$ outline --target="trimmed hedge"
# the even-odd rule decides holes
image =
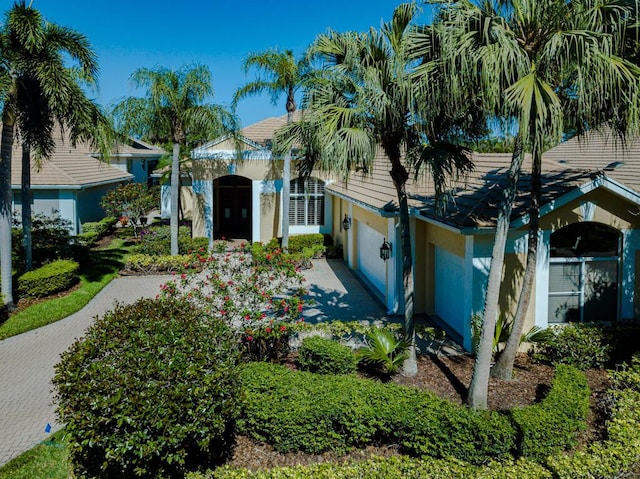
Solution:
[[[169,255],[157,256],[145,254],[133,254],[128,256],[125,263],[124,270],[129,272],[143,274],[170,273],[181,272],[197,266],[198,262],[192,255],[183,255],[171,256]]]
[[[76,476],[97,478],[134,477],[182,477],[187,471],[218,464],[229,455],[232,447],[234,424],[238,411],[239,386],[237,376],[238,347],[235,337],[223,321],[204,317],[200,309],[183,301],[142,299],[131,305],[120,305],[96,321],[83,338],[72,345],[55,368],[54,384],[57,390],[58,413],[69,437],[69,452]]]
[[[357,368],[357,359],[351,348],[336,341],[318,336],[307,337],[303,340],[299,349],[299,354],[298,361],[302,370],[323,374],[350,374],[355,372]]]
[[[393,479],[511,479],[516,478],[539,479],[551,478],[551,474],[540,465],[524,461],[495,464],[481,467],[455,460],[412,459],[407,457],[391,457],[386,459],[375,458],[360,462],[353,461],[343,464],[325,463],[306,466],[284,467],[255,471],[244,469],[234,469],[227,466],[219,468],[206,474],[190,474],[187,479],[356,479],[368,478]]]
[[[324,251],[324,235],[319,233],[313,233],[315,234],[294,235],[290,236],[289,239],[288,252],[293,254],[302,253],[306,248],[316,251]]]
[[[589,403],[590,391],[584,374],[572,366],[561,364],[556,367],[556,373],[550,393],[538,404],[523,408],[519,408],[512,410],[511,414],[518,433],[518,455],[527,457],[539,462],[543,460],[550,455],[569,449],[576,444],[576,432],[586,429],[586,422],[589,411]]]
[[[71,260],[58,260],[47,264],[37,269],[25,273],[18,278],[18,288],[20,296],[25,297],[38,298],[50,295],[67,289],[74,285],[78,280],[78,274],[79,264]]]
[[[84,246],[90,246],[103,237],[112,232],[113,228],[118,220],[114,217],[106,217],[101,220],[96,222],[86,222],[82,224],[82,233],[77,235],[73,239],[74,243]]]
[[[494,412],[476,412],[449,402],[432,394],[392,384],[385,384],[344,375],[333,376],[291,371],[285,367],[264,363],[251,363],[242,368],[241,377],[244,393],[242,416],[238,423],[239,431],[259,441],[267,442],[280,452],[301,450],[310,453],[328,451],[345,452],[354,447],[363,447],[370,444],[401,444],[403,451],[435,457],[454,457],[471,462],[480,463],[490,458],[502,459],[510,457],[513,444],[514,432],[507,417]]]
[[[555,478],[562,479],[599,479],[613,477],[621,477],[637,463],[640,456],[640,362],[636,362],[622,377],[620,372],[612,371],[615,389],[616,384],[623,389],[613,391],[614,405],[611,418],[607,425],[607,439],[570,454],[563,452],[551,456],[541,465],[525,459],[502,462],[493,462],[481,467],[471,465],[454,459],[448,460],[414,459],[404,457],[376,458],[361,462],[351,462],[344,464],[327,463],[307,466],[275,468],[267,470],[253,471],[245,469],[235,469],[225,466],[204,474],[190,474],[188,479],[272,479],[279,478],[302,479],[358,479],[366,477],[383,477],[389,479],[439,479],[443,478],[506,479],[516,478],[527,479]]]

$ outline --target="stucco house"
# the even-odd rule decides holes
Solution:
[[[271,140],[275,131],[286,123],[287,116],[266,119],[243,129],[237,139],[225,137],[214,140],[192,151],[189,178],[183,178],[181,193],[184,207],[193,221],[193,235],[212,239],[224,237],[266,242],[281,235],[282,187],[282,160],[273,156],[271,149]],[[295,161],[291,173],[289,222],[291,235],[310,233],[331,233],[331,198],[325,194],[325,181],[320,177],[313,177],[304,184],[297,177]],[[168,185],[163,190],[162,216],[167,218],[170,214],[169,205]]]
[[[592,132],[579,139],[574,138],[545,153],[543,163],[543,193],[538,271],[525,328],[577,321],[614,321],[637,317],[640,310],[640,164],[640,142],[631,142],[623,148],[605,133]],[[489,269],[500,195],[511,158],[510,154],[473,154],[474,172],[452,186],[446,208],[439,214],[435,212],[433,185],[428,175],[408,184],[415,279],[415,312],[432,316],[469,351],[472,345],[470,319],[482,311]],[[319,172],[306,186],[292,179],[290,208],[291,234],[318,232],[330,234],[337,245],[342,245],[348,266],[360,275],[391,315],[403,313],[402,270],[396,193],[389,176],[389,162],[380,151],[369,173],[353,172],[346,183],[330,180]],[[270,118],[244,129],[240,139],[243,161],[237,161],[238,149],[230,138],[217,139],[193,151],[192,179],[194,236],[210,237],[229,236],[264,242],[280,235],[281,187],[281,161],[272,155],[269,144],[275,130],[286,122],[285,117]],[[513,315],[526,258],[528,222],[527,212],[530,160],[525,165],[511,219],[500,308],[503,315]],[[389,248],[389,259],[381,259],[380,248]],[[343,226],[346,217],[348,229]]]
[[[640,267],[640,142],[629,143],[624,150],[605,134],[593,132],[578,140],[572,139],[545,153],[543,163],[543,192],[539,257],[535,286],[525,328],[577,321],[613,321],[637,317],[640,306]],[[473,156],[476,171],[456,185],[444,213],[435,214],[431,182],[426,178],[410,185],[410,210],[415,278],[415,312],[432,315],[469,351],[471,347],[471,317],[482,312],[501,190],[511,154],[477,154]],[[327,193],[333,197],[333,239],[345,245],[346,258],[351,268],[362,273],[392,314],[402,312],[401,259],[399,255],[398,212],[395,191],[388,177],[388,161],[381,155],[376,159],[371,176],[353,173],[347,185],[337,182],[327,186]],[[519,183],[519,192],[511,219],[501,300],[501,314],[512,315],[515,309],[526,256],[528,221],[526,209],[530,178],[526,170]],[[393,250],[389,260],[382,261],[376,251],[386,238]],[[339,231],[344,213],[351,219],[352,227],[347,231]]]
[[[112,157],[105,161],[99,159],[90,144],[79,141],[74,148],[69,138],[58,131],[56,135],[56,150],[48,160],[43,161],[38,170],[32,162],[31,181],[33,214],[40,213],[49,216],[55,211],[71,222],[71,234],[80,234],[82,222],[100,220],[105,214],[99,204],[102,197],[107,191],[122,183],[136,180],[136,171],[143,165],[157,160],[164,154],[162,150],[135,140],[127,144],[119,144]],[[21,187],[21,149],[19,142],[15,142],[12,155],[12,207],[19,217],[22,208]],[[146,177],[140,177],[141,182],[147,182]],[[130,165],[133,172],[127,170]]]

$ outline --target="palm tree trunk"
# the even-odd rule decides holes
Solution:
[[[174,143],[173,145],[171,171],[171,180],[170,227],[170,251],[172,256],[177,256],[179,251],[178,246],[179,207],[179,193],[180,189],[179,180],[179,152],[180,148],[179,143]]]
[[[520,340],[523,330],[527,312],[530,304],[534,281],[536,276],[539,226],[539,212],[541,193],[541,158],[534,158],[532,172],[531,196],[529,210],[529,225],[527,258],[522,287],[514,319],[511,333],[503,350],[491,371],[491,376],[504,380],[511,380],[513,376],[513,368],[515,357],[520,345]]]
[[[282,182],[283,180],[282,197],[283,206],[282,211],[282,240],[281,245],[283,249],[287,249],[289,240],[289,216],[290,202],[291,160],[291,153],[290,151],[285,154],[284,160]],[[292,100],[287,100],[287,123],[291,123],[293,120],[293,116],[296,107]]]
[[[397,155],[389,154],[392,165],[391,175],[397,194],[399,204],[400,216],[399,224],[401,239],[402,271],[404,299],[404,322],[405,338],[409,344],[409,354],[402,367],[402,374],[406,376],[415,376],[417,372],[416,346],[414,316],[414,280],[412,258],[412,250],[408,204],[408,198],[406,192],[406,183],[409,177],[408,173],[400,160],[399,151]]]
[[[22,234],[22,239],[25,267],[26,271],[30,271],[33,267],[32,262],[32,224],[31,220],[32,212],[31,204],[32,198],[32,194],[30,186],[31,178],[31,160],[30,147],[22,144],[22,161],[21,184],[22,214],[21,212]]]
[[[11,161],[14,133],[14,118],[5,106],[2,118],[2,132],[0,150],[0,273],[2,300],[6,308],[10,309],[14,308],[12,284],[12,243],[11,178]]]
[[[506,243],[508,234],[511,213],[517,189],[517,184],[524,156],[521,138],[518,136],[507,177],[506,185],[502,191],[502,199],[498,216],[487,287],[481,333],[468,395],[467,402],[473,409],[488,409],[488,384],[490,372],[496,319],[498,314],[499,297]]]

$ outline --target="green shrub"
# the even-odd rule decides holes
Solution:
[[[82,233],[97,233],[98,238],[102,238],[112,232],[114,227],[117,222],[117,218],[112,216],[108,216],[99,221],[95,222],[86,222],[82,224]]]
[[[101,236],[95,231],[86,232],[76,235],[73,239],[74,243],[83,246],[92,246]]]
[[[72,255],[70,238],[71,222],[61,217],[57,211],[54,211],[50,217],[42,214],[35,214],[32,218],[32,261],[33,267],[38,267],[55,260],[60,259],[71,259]],[[22,243],[22,231],[21,226],[18,220],[14,218],[14,227],[12,231],[12,258],[14,268],[19,271],[24,271],[24,249]]]
[[[571,455],[559,454],[549,457],[548,466],[553,472],[555,477],[563,479],[579,479],[588,478],[595,479],[613,477],[624,477],[624,473],[636,466],[640,457],[640,436],[638,432],[640,428],[640,361],[634,360],[629,367],[623,367],[620,371],[610,371],[613,387],[611,393],[613,397],[613,405],[612,416],[607,425],[607,440],[595,443]]]
[[[157,256],[145,254],[132,254],[127,257],[124,268],[126,271],[143,274],[170,273],[181,272],[198,266],[198,259],[191,255],[165,256]]]
[[[316,254],[321,254],[324,250],[324,235],[317,233],[315,234],[293,235],[289,237],[288,252],[293,254],[298,253],[302,253],[305,248],[307,248]]]
[[[601,368],[609,361],[609,355],[611,348],[607,341],[607,336],[601,326],[590,324],[569,324],[553,328],[553,335],[548,341],[537,347],[533,356],[534,360],[552,365],[561,364],[568,364],[583,370],[591,368]]]
[[[239,423],[239,432],[269,443],[278,451],[285,452],[298,450],[314,453],[331,450],[341,452],[371,444],[401,444],[404,452],[435,457],[454,457],[475,462],[507,457],[512,449],[514,432],[507,418],[496,413],[478,413],[416,389],[355,378],[349,375],[319,375],[306,372],[294,372],[285,367],[266,363],[250,363],[242,368],[243,400],[242,417]]]
[[[201,310],[181,301],[143,299],[131,305],[120,305],[96,321],[83,338],[62,355],[61,361],[55,368],[54,384],[57,389],[58,411],[61,421],[66,423],[71,459],[76,475],[100,478],[125,477],[175,477],[202,466],[215,464],[228,455],[232,443],[234,423],[238,411],[237,348],[233,334],[220,320],[203,317]]]
[[[360,479],[364,478],[399,479],[549,479],[552,475],[540,465],[522,460],[514,462],[494,463],[480,467],[471,465],[455,459],[444,460],[416,459],[400,456],[394,456],[387,458],[374,458],[358,462],[352,461],[342,464],[330,463],[314,464],[307,466],[281,467],[265,470],[252,471],[247,469],[235,469],[225,466],[205,474],[189,474],[188,479],[334,479]]]
[[[561,364],[556,367],[556,374],[551,389],[546,397],[538,404],[531,406],[512,410],[511,414],[518,433],[518,454],[541,462],[550,455],[570,448],[576,444],[576,435],[578,431],[586,429],[586,421],[589,411],[589,399],[590,393],[584,373],[571,366]]]
[[[299,354],[298,361],[302,370],[323,374],[350,374],[356,372],[357,361],[356,357],[350,347],[341,344],[333,340],[317,336],[308,337],[303,340],[299,349]]]
[[[508,417],[499,413],[490,411],[476,411],[437,397],[421,394],[411,403],[406,405],[407,410],[396,425],[400,431],[402,451],[413,456],[444,457],[450,456],[475,464],[481,464],[493,460],[503,460],[511,457],[514,447],[515,432]]]
[[[142,254],[162,256],[170,254],[170,226],[161,226],[142,229],[140,232],[140,244],[137,251]],[[188,254],[191,252],[207,252],[209,244],[208,238],[192,238],[189,227],[179,226],[178,244],[179,254]]]
[[[39,268],[25,273],[18,278],[18,289],[21,297],[40,298],[58,292],[63,291],[69,288],[78,281],[77,273],[79,268],[79,264],[71,260],[57,260]]]
[[[285,358],[290,352],[290,339],[293,333],[293,330],[290,323],[279,321],[270,321],[265,324],[257,324],[245,328],[242,332],[240,338],[243,356],[246,359],[252,361],[279,361]]]

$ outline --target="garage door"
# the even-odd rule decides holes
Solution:
[[[453,329],[464,337],[465,323],[467,318],[464,317],[464,302],[460,296],[464,289],[464,259],[439,247],[435,247],[435,313]]]
[[[384,236],[368,226],[358,222],[358,261],[359,269],[380,293],[384,294],[386,290],[386,262],[381,259],[379,253],[379,247],[383,244]]]

